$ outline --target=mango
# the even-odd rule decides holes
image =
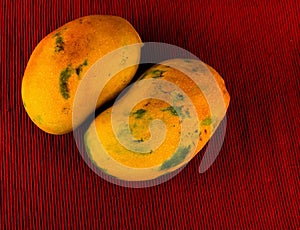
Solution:
[[[210,66],[197,60],[189,59],[171,59],[155,65],[148,70],[138,79],[136,87],[132,86],[118,99],[114,105],[103,112],[92,122],[85,134],[85,144],[87,153],[94,164],[103,172],[118,179],[129,181],[142,181],[154,179],[171,172],[187,164],[207,143],[225,116],[230,100],[230,96],[226,88],[225,83],[221,76]]]
[[[67,23],[49,34],[39,42],[32,53],[25,70],[22,82],[22,98],[25,109],[32,121],[41,129],[50,134],[64,134],[70,132],[84,121],[85,117],[80,118],[76,124],[72,123],[73,102],[78,86],[90,67],[101,58],[107,54],[121,47],[127,46],[132,44],[141,43],[141,39],[137,32],[129,22],[120,17],[108,15],[89,15]],[[123,65],[130,61],[137,64],[124,69],[111,78],[99,96],[96,107],[97,108],[117,96],[122,89],[131,81],[135,74],[137,69],[140,56],[140,49],[130,50],[130,53],[125,51],[122,55],[109,61],[108,65]],[[101,72],[99,72],[97,77],[101,80]],[[84,97],[80,100],[85,101]],[[93,85],[90,86],[92,90]]]

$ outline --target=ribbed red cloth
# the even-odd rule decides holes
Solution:
[[[278,1],[257,0],[243,1],[224,0],[220,1],[181,1],[170,1],[106,0],[102,1],[84,0],[35,0],[3,0],[0,5],[1,51],[1,77],[0,90],[1,98],[0,211],[0,229],[59,229],[60,227],[74,229],[196,229],[218,228],[251,229],[299,229],[299,165],[300,141],[299,126],[300,24],[300,4],[295,0]],[[167,182],[154,187],[137,189],[122,187],[110,183],[95,174],[84,161],[78,151],[72,134],[57,136],[47,134],[36,127],[30,120],[23,107],[21,97],[21,81],[30,54],[41,39],[53,30],[71,20],[90,14],[111,14],[124,17],[135,27],[144,42],[164,42],[184,48],[215,68],[225,80],[231,99],[227,117],[227,127],[225,140],[221,152],[211,168],[203,174],[199,174],[199,166],[203,156],[202,151],[178,175]]]

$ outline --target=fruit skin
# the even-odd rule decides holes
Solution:
[[[41,40],[34,50],[29,60],[23,76],[21,93],[24,107],[32,121],[41,129],[50,134],[64,134],[72,131],[72,107],[76,90],[81,80],[89,68],[99,59],[105,55],[121,47],[132,44],[141,43],[141,39],[136,31],[129,22],[120,17],[109,15],[89,15],[67,23],[49,34]],[[97,102],[97,107],[117,96],[122,89],[131,81],[135,74],[138,66],[134,65],[122,71],[116,75],[109,81],[103,90]],[[140,56],[140,49],[135,52],[125,53],[122,59],[123,65],[129,59],[134,60],[138,63]],[[111,60],[110,65],[120,65],[119,60]],[[73,125],[80,126],[80,122]]]
[[[120,179],[130,181],[140,181],[153,179],[173,171],[188,163],[205,145],[213,134],[216,129],[223,118],[229,105],[230,97],[226,89],[224,81],[221,77],[212,67],[205,65],[207,70],[212,75],[224,101],[223,107],[217,109],[215,114],[212,114],[205,96],[213,98],[216,94],[211,86],[204,83],[202,90],[206,91],[205,95],[189,77],[177,69],[169,67],[169,63],[173,66],[184,66],[192,74],[197,74],[200,61],[194,60],[174,59],[176,60],[168,60],[149,69],[139,78],[140,82],[144,79],[162,79],[176,84],[191,100],[197,112],[198,126],[193,127],[198,143],[192,143],[196,146],[194,152],[189,155],[192,145],[186,145],[178,146],[181,133],[180,116],[187,118],[190,114],[186,111],[178,109],[176,110],[166,102],[157,99],[151,98],[141,101],[135,105],[129,115],[129,126],[133,136],[137,142],[142,142],[146,141],[150,138],[149,125],[155,119],[159,119],[163,121],[166,126],[166,135],[163,143],[156,149],[147,153],[135,152],[127,149],[121,145],[116,137],[112,128],[112,107],[103,112],[92,122],[85,135],[85,144],[87,152],[90,158],[95,165],[107,174]],[[136,91],[130,89],[122,96],[121,101],[128,101],[130,104],[133,97],[138,96]],[[175,95],[176,100],[183,100],[183,95]],[[150,90],[144,87],[144,91]],[[118,103],[113,106],[119,106]]]

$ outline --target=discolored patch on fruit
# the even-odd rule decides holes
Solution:
[[[59,32],[54,35],[55,39],[55,47],[54,49],[56,53],[59,52],[63,51],[64,49],[64,44],[65,46],[64,40],[61,34],[61,32]]]
[[[172,106],[170,106],[161,110],[164,112],[164,111],[168,111],[174,116],[178,116],[178,114],[174,107]]]
[[[69,65],[67,68],[63,70],[60,74],[59,84],[60,88],[60,92],[64,99],[68,99],[70,97],[69,92],[68,85],[68,81],[71,76],[73,72],[73,70]]]
[[[167,71],[160,70],[158,69],[156,70],[154,70],[150,72],[152,78],[158,78],[162,77],[163,73]]]
[[[190,151],[191,147],[190,145],[186,147],[182,146],[181,145],[178,149],[170,159],[165,161],[162,165],[161,164],[160,170],[165,170],[173,167],[176,166],[182,162],[186,157]]]
[[[147,111],[144,109],[140,109],[132,113],[132,116],[133,114],[135,118],[138,119],[142,118],[145,114]]]
[[[139,79],[140,80],[141,80],[148,76],[152,78],[159,78],[163,77],[163,73],[167,71],[165,70],[155,69],[150,71],[149,71],[143,74]]]
[[[205,119],[201,121],[201,125],[206,126],[207,126],[211,125],[213,121],[211,117],[209,117],[205,118]]]
[[[184,100],[184,96],[182,94],[178,93],[177,93],[175,97],[176,102],[177,101],[180,101]]]
[[[189,112],[187,109],[184,113],[183,110],[183,106],[170,106],[161,110],[164,111],[162,112],[166,111],[170,112],[173,116],[178,116],[182,119],[186,118],[186,114],[188,116],[190,116]]]
[[[185,113],[188,118],[191,118],[191,114],[190,114],[189,110],[185,110]]]
[[[74,70],[75,72],[79,79],[80,79],[80,73],[82,72],[83,68],[83,67],[88,65],[87,58],[84,62],[77,67],[76,68],[72,68],[70,65],[60,73],[60,91],[62,95],[65,99],[68,99],[70,97],[69,92],[68,85],[68,81],[72,74],[73,74]]]
[[[42,115],[38,115],[36,118],[36,120],[39,124],[43,124],[43,120],[41,116]]]
[[[194,131],[196,135],[197,133],[200,138],[201,135],[201,131],[200,131],[197,129]]]
[[[88,140],[88,136],[86,133],[84,136],[84,142],[87,156],[88,156],[91,161],[91,162],[96,168],[105,173],[108,174],[107,171],[108,170],[104,168],[99,166],[98,164],[97,166],[97,162],[93,159],[93,154],[92,156],[91,151],[87,144]]]
[[[78,77],[80,78],[80,73],[82,72],[83,68],[83,67],[88,65],[87,59],[85,60],[83,60],[85,61],[76,68],[75,67],[75,71]]]
[[[138,139],[133,141],[139,143],[144,142],[144,139],[142,138]]]
[[[69,107],[63,107],[62,112],[62,113],[67,115],[71,110]]]

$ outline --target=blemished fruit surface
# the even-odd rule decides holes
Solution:
[[[25,109],[31,119],[38,127],[46,132],[53,134],[64,134],[69,132],[82,123],[86,117],[81,117],[77,124],[72,124],[72,110],[74,98],[79,84],[85,74],[92,65],[102,57],[118,48],[133,44],[141,43],[140,36],[129,22],[120,17],[108,15],[89,15],[67,23],[49,34],[41,40],[34,50],[29,60],[23,76],[22,85],[22,98]],[[109,64],[117,66],[124,65],[129,61],[137,64],[126,68],[112,77],[103,90],[98,99],[97,104],[97,108],[116,96],[131,81],[135,74],[137,69],[140,56],[140,49],[131,50],[128,52],[124,51],[120,57],[112,59]],[[93,84],[89,87],[92,91]],[[101,73],[99,73],[99,78],[101,79]]]
[[[155,65],[148,70],[138,79],[137,83],[149,80],[149,88],[146,84],[128,90],[114,105],[97,116],[88,129],[85,135],[85,144],[88,155],[94,164],[101,170],[107,174],[122,180],[133,181],[150,180],[171,172],[187,164],[205,145],[209,140],[226,114],[230,99],[223,79],[213,68],[197,60],[187,59],[171,59]],[[116,117],[116,121],[127,120],[130,133],[126,129],[126,125],[113,128],[114,116]],[[126,104],[133,109],[124,112],[114,113],[115,109]],[[163,121],[164,125],[155,130],[151,124],[157,120]],[[123,142],[128,136],[129,142],[136,143],[136,148],[130,148]],[[153,138],[160,135],[164,136],[162,142],[150,142]],[[141,95],[141,99],[132,106],[133,101]],[[162,81],[174,84],[175,90],[170,86]],[[195,110],[185,105],[190,102]],[[188,122],[187,128],[183,126],[184,122]],[[153,87],[152,83],[161,81]],[[154,97],[160,94],[164,97]],[[138,145],[144,145],[140,149]]]

